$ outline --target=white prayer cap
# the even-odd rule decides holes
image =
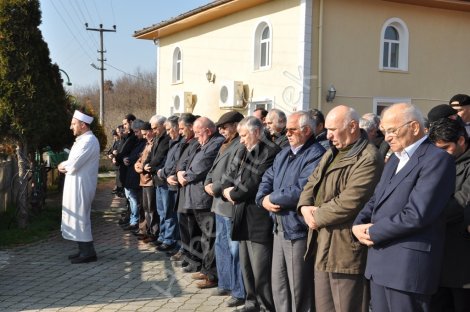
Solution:
[[[88,124],[91,124],[93,120],[93,117],[87,115],[80,112],[81,111],[75,110],[73,117],[79,120]]]

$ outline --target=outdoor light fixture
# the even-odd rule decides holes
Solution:
[[[326,101],[329,103],[333,101],[336,95],[336,90],[334,86],[334,85],[331,84],[328,89],[327,92]]]
[[[216,76],[214,72],[214,75],[209,69],[207,73],[206,72],[206,77],[209,83],[211,83],[209,82],[215,83]]]

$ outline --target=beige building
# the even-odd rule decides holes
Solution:
[[[248,115],[258,106],[281,108],[287,112],[318,107],[325,113],[338,104],[352,105],[361,113],[372,112],[379,113],[384,106],[401,101],[415,103],[426,113],[433,106],[447,102],[455,93],[470,93],[470,81],[467,77],[470,70],[470,1],[434,0],[217,0],[177,17],[136,32],[134,37],[153,41],[157,50],[157,113],[167,115],[189,111],[216,119],[227,109],[237,109]]]

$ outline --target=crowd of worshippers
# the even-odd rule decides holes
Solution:
[[[119,222],[125,231],[131,231],[143,242],[156,245],[157,251],[164,253],[194,279],[198,280],[197,288],[214,288],[213,295],[232,296],[226,303],[230,307],[244,306],[241,311],[402,311],[470,311],[470,155],[468,135],[470,128],[470,96],[459,93],[447,103],[430,109],[427,120],[416,106],[405,103],[392,104],[378,116],[372,113],[361,116],[351,107],[340,105],[332,108],[325,117],[320,110],[297,111],[288,115],[278,109],[266,110],[258,109],[248,118],[236,111],[226,112],[215,122],[208,118],[187,113],[166,118],[155,114],[147,123],[128,113],[115,131],[116,139],[108,154],[117,168],[116,193],[126,197],[129,209]]]

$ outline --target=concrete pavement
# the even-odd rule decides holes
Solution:
[[[190,274],[182,272],[180,267],[171,262],[165,254],[155,250],[154,246],[140,242],[134,235],[123,231],[117,222],[125,205],[124,200],[111,195],[113,181],[99,184],[93,207],[93,234],[99,261],[86,264],[71,264],[66,256],[77,251],[76,243],[64,240],[60,234],[60,229],[46,240],[28,245],[0,251],[0,311],[110,311],[234,311],[224,305],[231,297],[210,296],[213,289],[200,290],[195,286],[197,281],[192,280]]]

